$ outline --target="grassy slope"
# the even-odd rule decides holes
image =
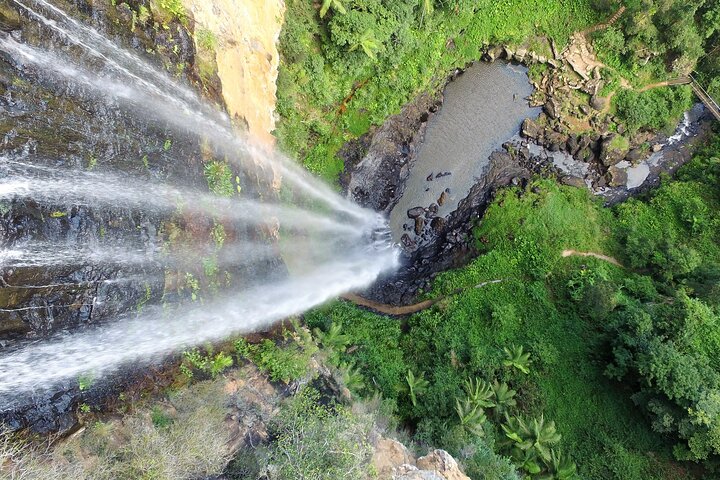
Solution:
[[[463,269],[447,272],[438,277],[430,296],[501,277],[505,282],[468,290],[408,319],[409,333],[405,335],[387,319],[342,303],[313,313],[307,318],[315,326],[340,321],[360,348],[351,356],[387,397],[388,393],[398,399],[401,416],[418,426],[418,437],[438,444],[445,420],[454,421],[454,399],[461,394],[462,379],[475,376],[506,381],[519,391],[519,409],[527,415],[544,415],[555,420],[563,437],[561,447],[577,461],[582,478],[617,479],[681,478],[682,472],[669,462],[670,450],[662,438],[654,434],[622,388],[604,377],[603,339],[599,326],[586,315],[578,315],[578,307],[568,297],[568,281],[582,276],[595,275],[611,278],[627,275],[623,270],[595,258],[559,257],[564,248],[613,254],[619,249],[612,240],[613,213],[592,202],[585,191],[539,181],[535,192],[506,189],[489,209],[476,234],[485,253]],[[425,372],[432,386],[414,409],[396,390],[407,368]],[[532,354],[531,374],[527,376],[502,368],[502,348],[511,344],[524,345]],[[402,359],[396,356],[397,344],[403,351]]]
[[[308,169],[334,183],[343,166],[335,154],[345,141],[365,133],[372,124],[380,124],[390,115],[395,113],[417,93],[435,88],[442,83],[446,73],[479,58],[482,45],[487,43],[522,42],[537,34],[547,34],[563,46],[571,33],[598,20],[598,14],[592,9],[590,1],[535,0],[459,2],[473,5],[451,10],[439,9],[421,25],[419,19],[412,23],[394,45],[386,45],[375,62],[370,61],[360,52],[337,51],[331,44],[326,24],[320,20],[312,2],[305,0],[288,0],[285,26],[281,38],[282,61],[278,83],[278,111],[281,116],[276,133],[282,147],[303,161]],[[351,61],[354,68],[350,71],[341,60],[332,59],[339,56]],[[341,103],[353,93],[354,87],[358,87],[343,109]]]

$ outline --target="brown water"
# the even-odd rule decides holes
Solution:
[[[526,68],[502,62],[476,63],[445,88],[443,108],[430,120],[424,141],[410,173],[403,196],[390,214],[390,224],[394,238],[397,242],[406,230],[410,234],[414,223],[406,214],[409,209],[420,206],[426,208],[437,201],[444,191],[450,189],[444,204],[438,207],[438,216],[446,216],[457,208],[458,202],[466,196],[477,179],[482,177],[488,167],[490,154],[517,133],[524,118],[537,116],[539,109],[529,107],[526,99],[532,92],[532,87],[529,83]],[[408,225],[404,231],[403,224]]]

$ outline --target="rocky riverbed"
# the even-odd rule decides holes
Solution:
[[[434,276],[441,271],[463,265],[476,253],[471,231],[498,188],[513,185],[524,187],[535,174],[551,177],[566,185],[587,189],[612,204],[656,186],[662,173],[672,173],[690,158],[694,147],[709,130],[711,121],[700,104],[688,111],[672,135],[648,132],[627,136],[625,127],[608,112],[608,99],[598,96],[603,84],[599,65],[588,45],[576,39],[561,53],[553,44],[546,45],[547,57],[524,48],[487,47],[483,55],[485,62],[510,62],[523,65],[542,65],[543,76],[530,81],[534,89],[527,99],[529,107],[541,107],[498,142],[497,136],[462,126],[461,135],[452,142],[463,142],[462,136],[471,137],[470,144],[485,136],[492,153],[465,161],[475,162],[475,166],[462,165],[461,169],[446,168],[447,159],[434,150],[435,169],[424,163],[414,178],[423,177],[428,186],[439,178],[460,174],[466,177],[474,167],[483,172],[473,177],[467,192],[450,202],[450,195],[459,195],[450,188],[427,200],[417,187],[408,189],[409,181],[426,145],[432,146],[433,120],[442,111],[460,70],[450,76],[442,93],[422,95],[382,125],[365,136],[346,145],[341,153],[346,163],[345,186],[348,195],[360,204],[388,214],[397,239],[403,250],[403,265],[398,272],[380,280],[363,294],[374,301],[396,305],[413,303],[419,291],[426,290]],[[442,207],[446,202],[458,208]],[[462,105],[462,98],[452,100]],[[395,206],[403,204],[402,213]]]

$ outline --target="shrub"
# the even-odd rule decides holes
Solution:
[[[279,480],[293,480],[301,478],[320,480],[335,480],[341,478],[364,478],[369,460],[372,453],[369,437],[374,421],[373,416],[355,414],[345,407],[336,404],[322,405],[318,391],[307,387],[287,402],[273,421],[270,430],[272,435],[276,440],[268,447],[268,462],[275,471],[273,478]]]

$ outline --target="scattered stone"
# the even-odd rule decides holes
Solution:
[[[567,175],[561,178],[561,183],[570,186],[580,188],[586,188],[587,185],[583,179],[579,177],[570,175]]]
[[[590,100],[590,106],[596,110],[600,111],[604,109],[606,105],[607,101],[606,99],[597,95],[593,95]]]
[[[451,193],[451,189],[449,187],[444,190],[444,191],[449,194]]]
[[[437,201],[437,203],[440,207],[441,206],[447,201],[448,197],[448,193],[445,191],[443,191]]]
[[[654,144],[651,149],[652,149],[652,152],[656,153],[662,150],[663,145],[658,143],[659,144]]]
[[[409,209],[407,212],[407,216],[412,219],[414,219],[421,216],[425,213],[425,209],[422,207],[416,207]]]
[[[424,228],[425,224],[425,219],[422,217],[416,217],[415,220],[415,226],[414,230],[416,235],[420,235],[422,232]]]
[[[432,173],[426,177],[426,181],[433,181],[433,173]]]
[[[440,172],[435,175],[435,177],[436,179],[451,175],[451,172]]]
[[[643,155],[642,151],[638,148],[634,148],[629,151],[625,157],[625,159],[631,163],[632,164],[634,164],[642,159],[644,155]]]
[[[521,135],[526,138],[535,139],[537,138],[539,133],[540,129],[536,122],[529,118],[526,118],[523,122],[521,128]]]
[[[438,204],[434,203],[428,207],[428,213],[437,214],[437,213],[439,209]]]
[[[586,105],[580,105],[579,110],[580,108],[581,113],[585,115],[589,115],[591,111],[590,107]]]
[[[627,183],[627,173],[626,169],[622,169],[617,167],[613,165],[609,167],[608,172],[610,178],[609,185],[612,187],[616,187],[625,186]]]

